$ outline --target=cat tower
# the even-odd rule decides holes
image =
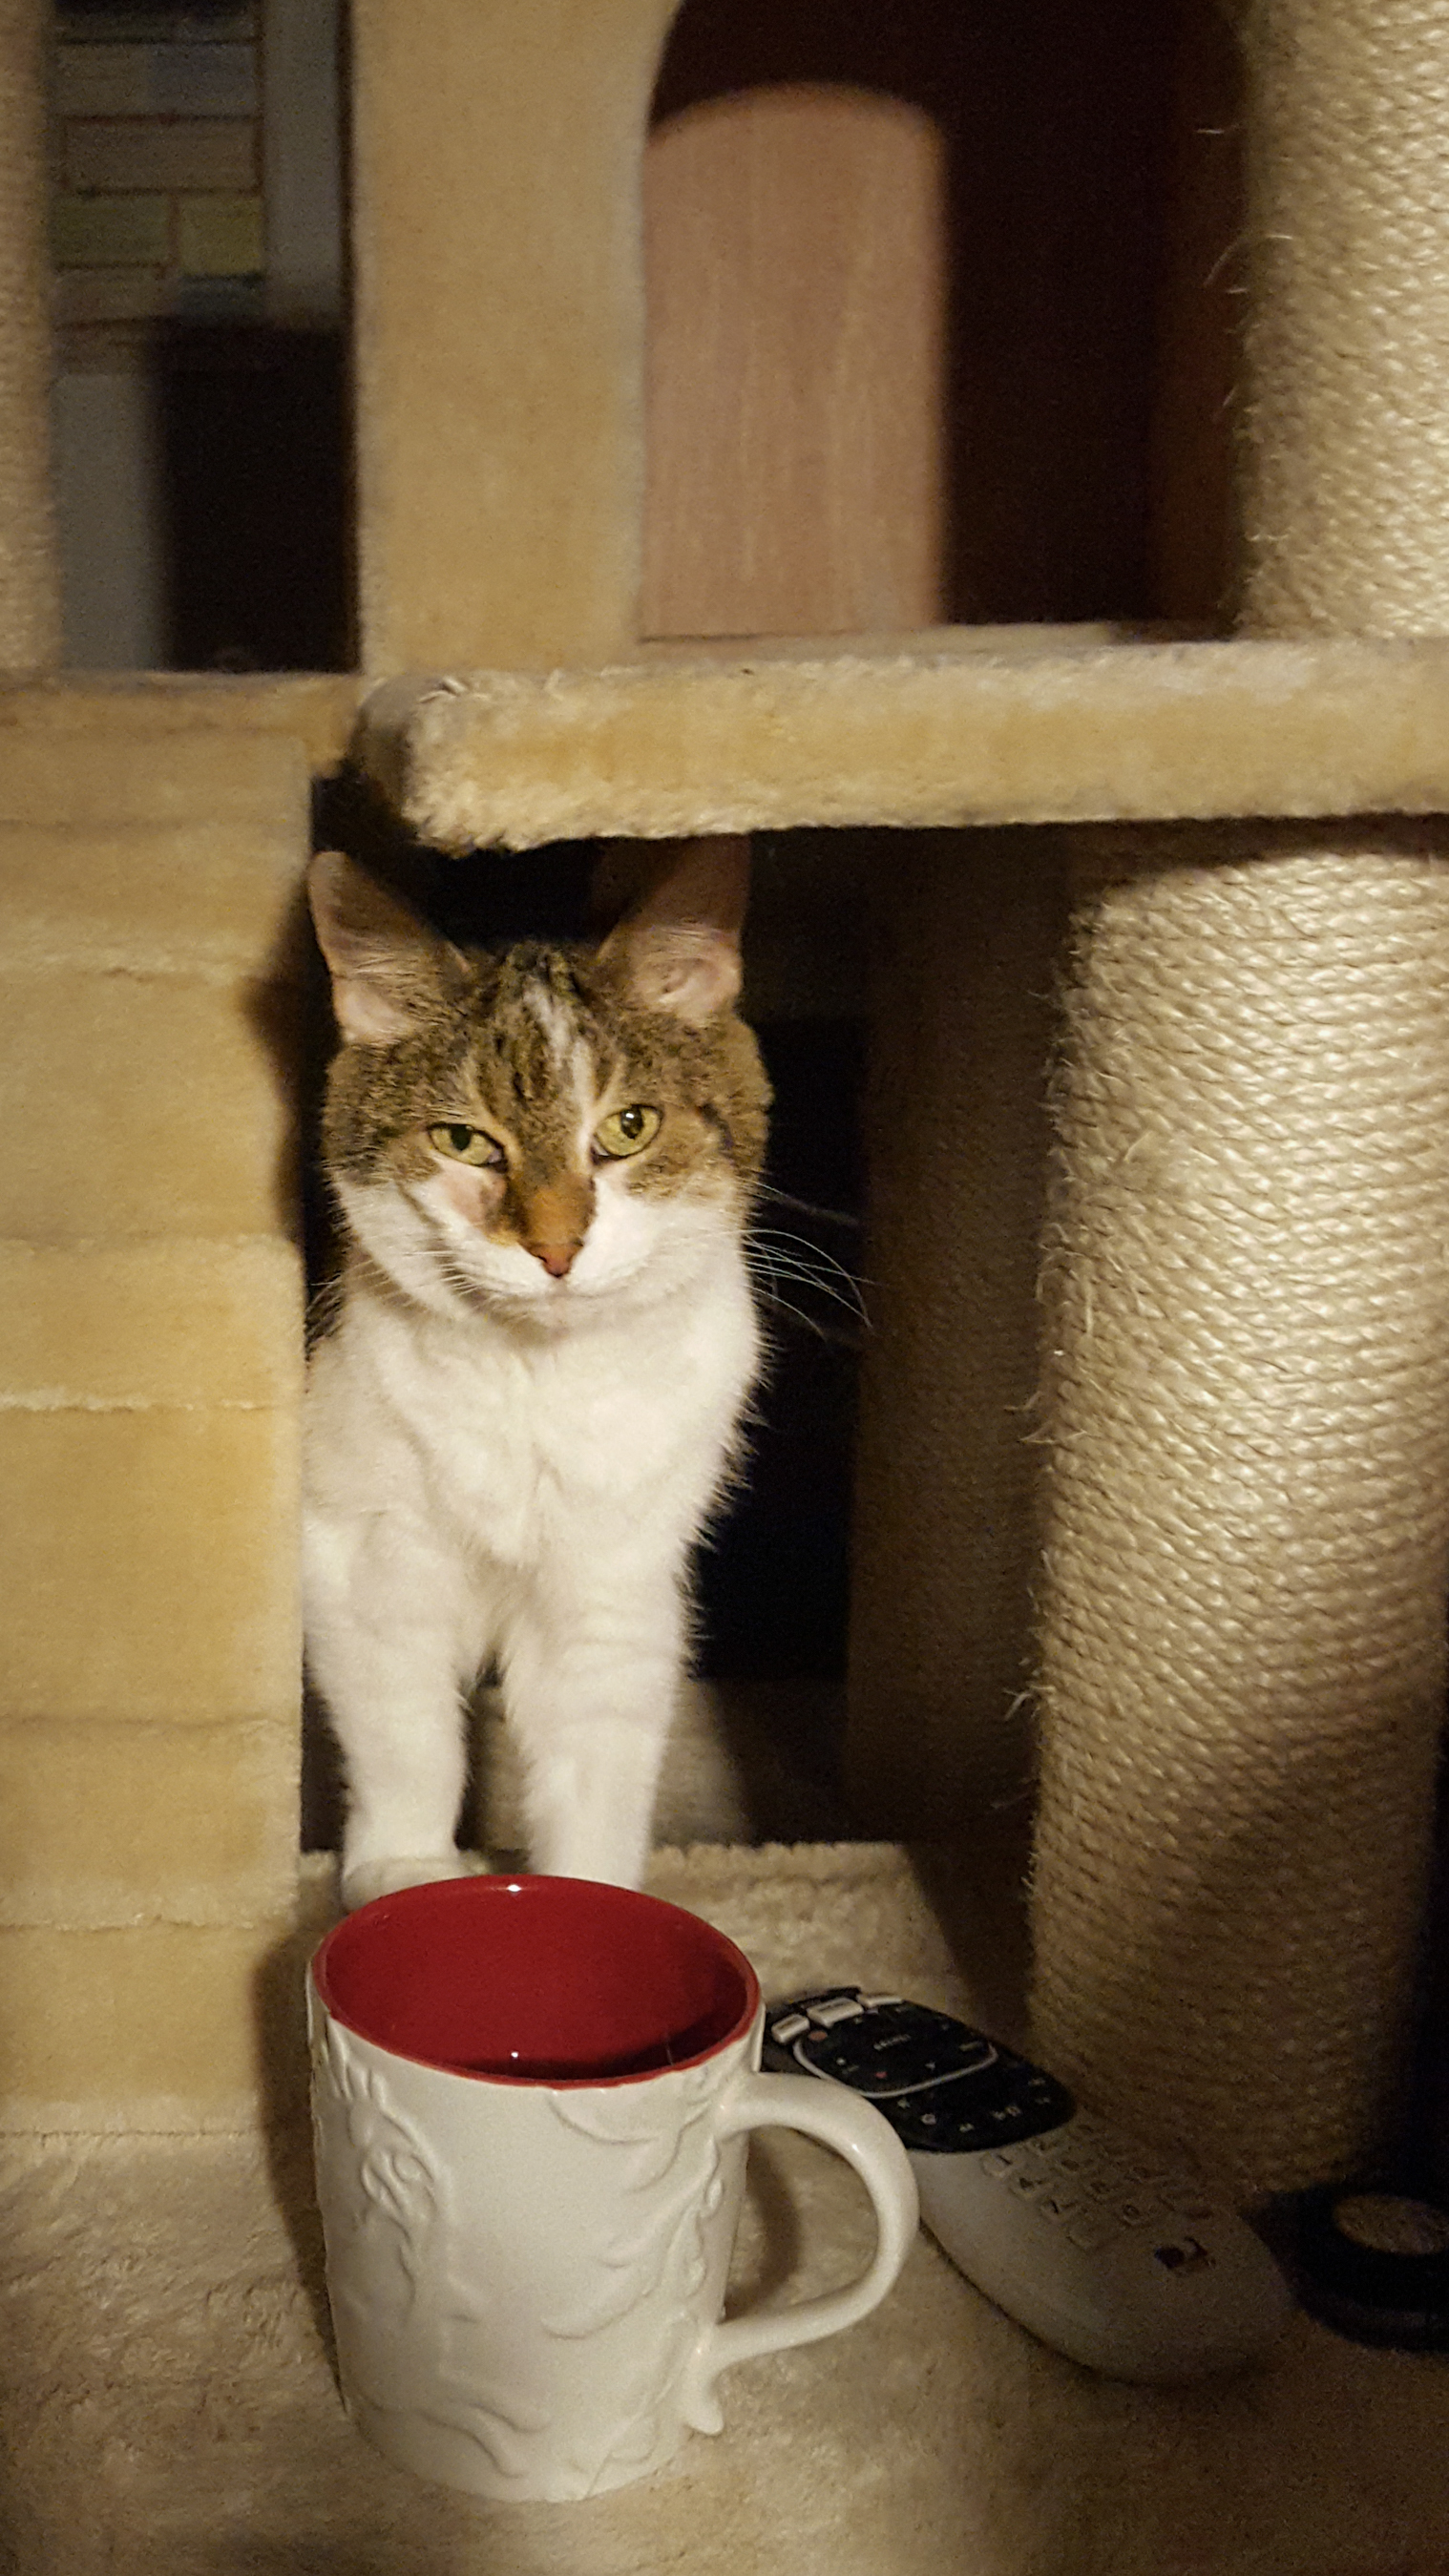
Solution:
[[[419,14],[365,7],[359,20],[362,597],[369,669],[362,752],[424,839],[452,850],[573,835],[884,824],[938,836],[899,909],[874,1024],[875,1349],[868,1367],[858,1509],[851,1751],[866,1807],[904,1833],[966,1828],[1028,1683],[1040,1696],[1040,1793],[1032,1883],[1035,2030],[1053,2060],[1137,2127],[1195,2142],[1246,2189],[1289,2187],[1354,2163],[1393,2105],[1423,1903],[1449,1592],[1449,991],[1449,883],[1443,829],[1449,482],[1440,364],[1449,322],[1449,223],[1441,180],[1449,34],[1413,5],[1267,0],[1245,19],[1250,175],[1243,608],[1231,641],[1131,641],[1023,630],[640,646],[639,597],[661,587],[642,522],[641,384],[662,446],[672,415],[646,335],[633,207],[641,135],[671,6],[494,7],[485,47],[447,0]],[[1030,1024],[1059,960],[1065,997],[1044,1218],[1026,1180],[1041,1072]],[[983,870],[961,828],[1068,822],[1059,896],[1015,873],[1006,841]],[[481,157],[491,218],[459,238],[454,211]],[[1038,1232],[1045,1246],[1040,1383],[1029,1315]],[[656,250],[656,311],[668,316],[668,258]],[[558,212],[562,136],[573,221]]]
[[[646,546],[646,421],[694,398],[647,337],[638,175],[671,0],[357,0],[352,19],[361,675],[336,679],[61,676],[44,430],[42,8],[7,0],[0,11],[0,1047],[0,1433],[7,1528],[0,1606],[0,2117],[11,2136],[229,2134],[255,2121],[266,2033],[293,2013],[297,1906],[296,1459],[302,1308],[287,1082],[296,1060],[309,786],[351,750],[424,842],[454,852],[582,837],[890,826],[878,866],[898,875],[873,1028],[874,1302],[858,1488],[850,1764],[869,1829],[949,1845],[962,1885],[996,1801],[1020,1792],[1023,1693],[1039,1703],[1032,2016],[1041,2050],[1108,2110],[1203,2155],[1246,2193],[1351,2170],[1394,2113],[1424,1905],[1449,1598],[1449,620],[1448,22],[1411,0],[1260,0],[1245,13],[1250,209],[1243,440],[1247,570],[1237,631],[1212,638],[941,624],[924,555],[821,605],[817,632],[689,635],[669,562]],[[772,1869],[827,1923],[830,1870],[810,1852],[747,1857],[743,1938]],[[679,203],[707,179],[714,127],[681,121]],[[855,499],[883,521],[908,469],[882,449]],[[930,384],[930,338],[905,334],[898,382]],[[936,1974],[915,1931],[891,1973]]]

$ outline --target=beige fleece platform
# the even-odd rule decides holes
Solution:
[[[9,2576],[687,2576],[1266,2576],[1438,2576],[1449,2564],[1449,2360],[1368,2353],[1299,2318],[1269,2367],[1216,2387],[1152,2392],[1105,2382],[1039,2347],[972,2291],[923,2237],[886,2306],[848,2336],[740,2368],[726,2388],[727,2429],[642,2485],[579,2506],[477,2507],[388,2467],[348,2425],[331,2373],[294,2024],[271,2064],[271,2136],[37,2138],[4,2148],[0,2352],[7,2462],[0,2504],[0,2564]],[[653,1885],[715,1919],[751,1951],[768,1986],[862,1971],[959,2006],[971,2004],[904,1853],[887,1845],[661,1852]],[[869,2224],[857,2184],[824,2150],[791,2140],[756,2151],[734,2292],[739,2301],[822,2285],[861,2260]],[[325,1916],[325,1887],[315,1864],[293,1970]]]
[[[1105,627],[933,628],[908,637],[660,644],[607,668],[484,670],[456,677],[390,679],[368,696],[359,727],[359,753],[423,840],[452,849],[593,835],[658,836],[812,826],[950,827],[1018,823],[1440,811],[1449,805],[1449,643],[1363,640],[1145,640]]]

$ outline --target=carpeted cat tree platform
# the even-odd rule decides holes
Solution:
[[[872,1308],[858,1463],[848,1761],[860,1843],[807,1784],[780,1844],[683,1738],[660,1834],[726,1837],[659,1852],[654,1883],[742,1939],[769,1985],[858,1973],[1024,2028],[1015,1847],[1033,1766],[1030,2020],[1040,2049],[1091,2098],[1255,2195],[1350,2171],[1388,2132],[1399,2100],[1428,1863],[1449,1582],[1449,464],[1442,415],[1449,281],[1449,25],[1411,0],[1252,0],[1241,25],[1249,153],[1242,617],[1232,636],[947,623],[941,333],[878,246],[929,251],[936,128],[889,79],[810,84],[669,82],[675,0],[359,0],[352,17],[361,675],[347,679],[59,678],[44,459],[39,5],[0,9],[0,651],[0,1055],[0,1405],[7,1580],[0,1598],[0,2088],[7,2463],[0,2563],[32,2570],[613,2572],[786,2563],[799,2571],[1404,2576],[1449,2565],[1443,2360],[1361,2352],[1299,2319],[1273,2366],[1230,2387],[1164,2395],[1100,2383],[1028,2342],[920,2244],[895,2299],[852,2336],[742,2373],[724,2438],[600,2505],[477,2514],[374,2461],[339,2413],[320,2310],[298,2035],[299,1964],[329,1904],[324,1864],[297,1862],[296,1439],[303,1295],[293,1210],[309,784],[350,752],[436,848],[829,825],[868,829],[883,902],[871,1044]],[[748,545],[687,484],[720,424],[772,398],[796,345],[840,398],[824,462],[770,484]],[[757,2159],[743,2280],[777,2288],[826,2211],[847,2259],[850,2185],[798,2147]],[[717,243],[744,190],[755,268],[802,275],[752,339]],[[1199,65],[1227,47],[1208,8],[1182,12],[1181,131],[1208,122]],[[912,410],[847,372],[884,313]],[[1064,57],[1111,15],[1051,3]]]

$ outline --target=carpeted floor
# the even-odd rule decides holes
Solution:
[[[1449,2360],[1368,2353],[1299,2318],[1269,2367],[1223,2385],[1164,2393],[1103,2382],[1036,2345],[976,2295],[923,2237],[887,2305],[843,2338],[744,2366],[725,2385],[727,2429],[651,2481],[583,2505],[481,2508],[412,2480],[374,2457],[343,2417],[331,2372],[304,2106],[291,2057],[279,2075],[268,2138],[13,2141],[0,2155],[0,2352],[6,2442],[0,2556],[6,2576],[564,2576],[1053,2576],[1443,2576],[1449,2569]],[[767,1988],[855,1973],[966,2010],[985,2006],[961,1985],[907,1859],[891,1846],[839,1845],[756,1851],[718,1847],[658,1855],[652,1885],[718,1921],[754,1956]],[[787,2139],[756,2151],[734,2298],[819,2286],[861,2260],[870,2228],[859,2186],[824,2151]]]

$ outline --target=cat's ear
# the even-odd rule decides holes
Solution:
[[[330,850],[314,857],[308,874],[308,894],[317,938],[331,974],[334,1009],[340,1034],[346,1041],[386,1045],[405,1035],[422,1009],[466,972],[462,958],[408,908],[342,853]]]
[[[748,894],[750,844],[747,836],[717,836],[678,843],[663,871],[649,891],[601,945],[600,962],[622,982],[631,999],[644,1008],[668,1012],[692,1023],[702,1023],[735,1003],[741,983],[740,937]]]

